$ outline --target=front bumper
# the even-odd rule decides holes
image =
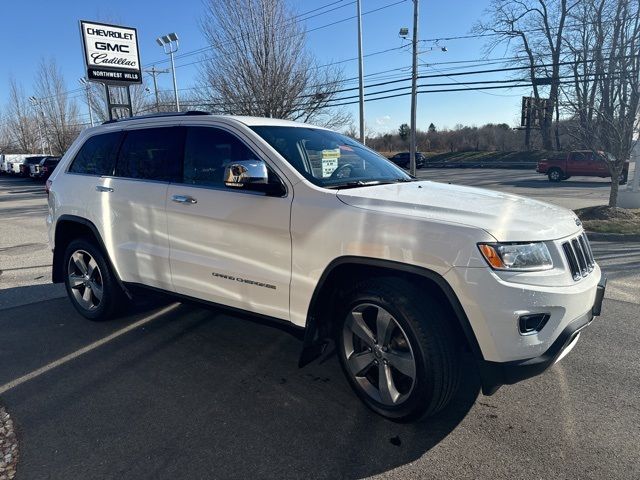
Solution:
[[[569,324],[551,345],[542,355],[529,359],[505,362],[480,361],[480,374],[482,382],[482,390],[484,395],[491,395],[502,385],[515,383],[542,373],[548,368],[562,359],[577,343],[581,331],[591,323],[594,317],[600,315],[606,286],[606,278],[603,276],[598,284],[594,304],[586,316]]]

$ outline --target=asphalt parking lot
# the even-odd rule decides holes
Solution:
[[[436,418],[413,424],[395,424],[370,413],[352,394],[335,357],[297,369],[300,340],[290,332],[217,311],[155,298],[137,305],[128,316],[106,323],[91,323],[75,313],[59,285],[49,285],[51,255],[46,244],[44,186],[20,179],[0,177],[0,402],[13,417],[21,450],[17,479],[124,478],[494,478],[640,478],[640,362],[638,316],[640,309],[640,243],[593,242],[596,257],[610,279],[603,314],[585,331],[573,352],[543,375],[500,390],[491,398],[480,395],[477,375],[470,364],[465,370],[464,385],[454,403]],[[577,178],[555,186],[533,172],[506,170],[459,170],[425,169],[418,172],[421,178],[492,188],[540,198],[572,208],[607,203],[609,181]]]

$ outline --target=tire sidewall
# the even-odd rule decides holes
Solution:
[[[557,182],[561,181],[562,177],[562,173],[560,170],[556,169],[552,169],[548,174],[549,180],[553,182]],[[557,177],[554,176],[558,175],[557,176]]]
[[[406,311],[407,305],[392,301],[384,296],[367,289],[353,295],[348,298],[343,307],[338,310],[339,320],[336,333],[336,344],[339,358],[344,372],[352,388],[361,400],[373,411],[395,421],[407,421],[421,415],[431,404],[432,393],[433,372],[429,365],[428,358],[424,351],[413,326],[406,317],[415,313]],[[391,314],[401,327],[410,343],[416,364],[416,376],[413,388],[408,398],[402,404],[392,407],[379,403],[368,395],[359,385],[349,370],[343,345],[343,333],[344,323],[349,312],[358,305],[365,303],[373,304],[385,309]]]
[[[105,260],[102,251],[87,239],[82,238],[70,242],[65,251],[64,258],[64,281],[67,294],[74,308],[84,317],[91,320],[104,320],[110,317],[113,313],[117,299],[115,298],[118,286],[116,285],[110,269]],[[68,263],[71,255],[78,250],[83,250],[90,254],[96,262],[100,271],[102,277],[103,287],[103,298],[96,309],[88,310],[81,306],[75,299],[69,282],[68,267]]]

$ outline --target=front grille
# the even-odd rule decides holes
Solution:
[[[562,248],[567,259],[570,271],[574,280],[576,281],[588,275],[594,270],[595,262],[591,248],[586,236],[583,232],[582,234],[562,244]]]

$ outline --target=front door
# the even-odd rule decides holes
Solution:
[[[574,176],[588,174],[588,164],[588,153],[582,152],[571,152],[569,158],[567,168],[569,174]]]
[[[185,146],[183,180],[169,185],[167,200],[167,221],[171,253],[170,260],[174,288],[177,293],[282,319],[289,320],[289,289],[291,270],[290,214],[292,199],[291,191],[280,197],[268,196],[262,193],[234,190],[223,185],[224,166],[231,161],[260,159],[237,135],[216,127],[187,127]]]

